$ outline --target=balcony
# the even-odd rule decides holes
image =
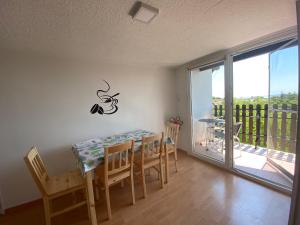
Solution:
[[[258,104],[254,105],[250,104],[246,105],[235,105],[234,110],[234,122],[242,124],[241,128],[237,135],[240,141],[240,145],[236,140],[234,143],[234,168],[247,173],[270,181],[290,188],[292,187],[292,181],[294,173],[295,157],[296,139],[297,129],[296,131],[297,115],[297,105],[293,104],[272,105],[270,110],[268,103],[262,106]],[[226,153],[222,149],[222,144],[224,147],[224,139],[218,137],[214,134],[214,139],[207,143],[200,142],[196,142],[195,149],[207,156],[215,159],[223,161]],[[215,118],[224,118],[225,114],[224,105],[214,105],[213,114]]]

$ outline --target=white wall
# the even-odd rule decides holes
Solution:
[[[181,127],[179,136],[178,141],[178,148],[179,148],[186,151],[191,151],[192,147],[191,142],[191,117],[190,98],[189,87],[190,83],[189,78],[189,71],[184,67],[179,67],[181,68],[177,69],[175,73],[176,77],[176,88],[177,108],[177,112],[183,122],[183,126]]]
[[[0,60],[0,116],[1,132],[0,141],[1,145],[0,158],[0,183],[5,209],[41,197],[25,165],[23,158],[32,145],[37,145],[48,169],[52,175],[74,167],[75,163],[71,150],[71,144],[96,136],[104,136],[140,128],[158,132],[164,130],[164,122],[171,116],[176,115],[175,83],[174,72],[163,68],[127,66],[121,65],[93,65],[81,62],[73,62],[34,54],[22,55],[15,53],[2,52]],[[111,84],[112,93],[120,92],[119,101],[119,111],[112,115],[92,115],[89,111],[93,104],[97,102],[96,90],[100,88],[102,78],[106,80]]]
[[[203,71],[199,71],[199,69],[196,69],[191,71],[191,88],[192,94],[191,98],[192,106],[192,115],[194,119],[206,118],[210,118],[211,117],[212,107],[212,69],[210,69]]]

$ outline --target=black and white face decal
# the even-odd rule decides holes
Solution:
[[[107,85],[107,89],[105,90],[100,90],[102,89],[97,90],[97,95],[100,100],[99,99],[99,104],[94,104],[90,111],[93,114],[98,113],[102,115],[105,114],[114,114],[118,109],[117,102],[118,104],[118,99],[116,98],[114,98],[120,94],[121,93],[117,93],[113,95],[106,94],[108,93],[110,89],[110,85],[104,80],[103,80],[106,84]]]

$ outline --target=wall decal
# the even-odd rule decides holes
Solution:
[[[118,105],[117,107],[118,101],[117,97],[116,99],[115,97],[119,95],[121,93],[117,93],[113,95],[106,94],[109,92],[110,88],[110,86],[108,82],[104,80],[102,80],[106,83],[107,87],[107,90],[100,90],[102,89],[97,90],[97,93],[96,93],[99,99],[100,99],[99,104],[94,104],[90,111],[93,114],[97,113],[97,112],[102,115],[105,114],[113,114],[117,112],[118,110]]]

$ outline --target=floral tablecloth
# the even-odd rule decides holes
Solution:
[[[140,149],[142,141],[142,137],[152,135],[155,133],[149,131],[141,130],[137,130],[129,132],[125,133],[106,137],[102,137],[90,139],[73,145],[73,151],[76,157],[83,172],[87,172],[94,169],[103,162],[104,158],[104,148],[110,146],[117,144],[123,143],[129,140],[135,140],[135,150]]]

